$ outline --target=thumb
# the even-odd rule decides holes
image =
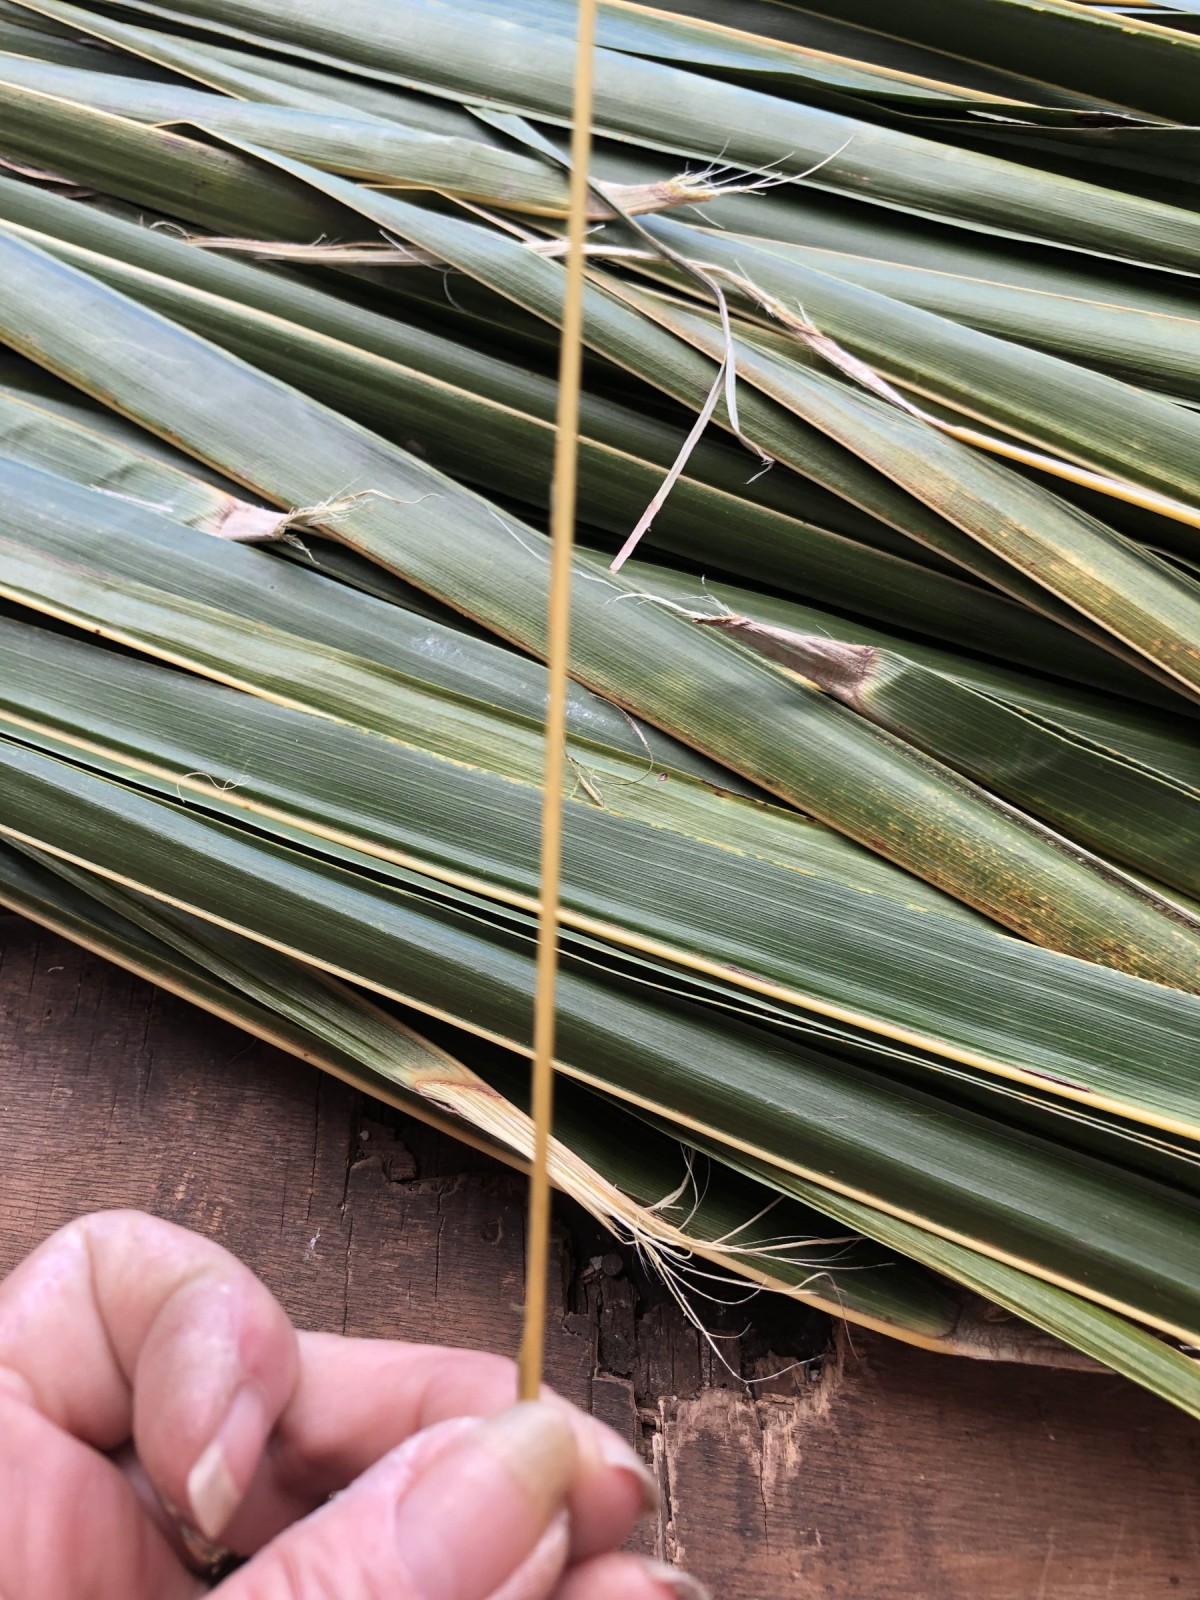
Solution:
[[[509,1581],[533,1553],[561,1512],[579,1464],[574,1432],[560,1409],[543,1402],[520,1404],[482,1423],[458,1421],[425,1431],[385,1457],[334,1500],[275,1539],[218,1590],[222,1600],[373,1600],[383,1593],[397,1600],[485,1600]],[[544,1593],[548,1594],[559,1573],[547,1571]]]

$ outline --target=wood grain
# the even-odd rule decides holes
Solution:
[[[726,1365],[668,1297],[577,1209],[559,1204],[548,1356],[551,1381],[640,1443],[664,1484],[664,1515],[641,1543],[687,1565],[729,1600],[1200,1600],[1200,1429],[1118,1379],[951,1361],[860,1334],[833,1338],[828,1320],[766,1297],[706,1320]],[[0,1273],[71,1216],[103,1206],[134,1205],[196,1228],[240,1254],[263,1277],[300,1325],[370,1336],[402,1335],[512,1352],[516,1347],[523,1280],[523,1191],[510,1173],[16,918],[0,920]]]

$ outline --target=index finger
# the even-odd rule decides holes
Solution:
[[[250,1481],[270,1430],[294,1389],[299,1365],[295,1332],[279,1304],[249,1270],[222,1248],[182,1228],[138,1212],[113,1211],[84,1216],[55,1233],[0,1283],[0,1383],[69,1435],[108,1452],[132,1437],[146,1474],[166,1503],[186,1510],[205,1533],[216,1536]]]

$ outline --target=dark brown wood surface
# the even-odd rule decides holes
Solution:
[[[560,1204],[555,1248],[561,1288],[551,1312],[550,1378],[640,1444],[661,1478],[665,1509],[643,1544],[687,1565],[729,1600],[1200,1600],[1200,1428],[1117,1378],[974,1363],[932,1356],[857,1332],[848,1337],[823,1318],[765,1296],[709,1320],[727,1368],[674,1304],[577,1210]],[[74,1214],[105,1206],[138,1206],[197,1229],[237,1252],[259,1272],[300,1325],[370,1336],[401,1336],[512,1351],[517,1341],[523,1276],[523,1185],[505,1170],[16,918],[0,919],[0,1273]]]

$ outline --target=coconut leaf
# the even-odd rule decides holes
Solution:
[[[738,372],[749,382],[806,417],[820,416],[833,437],[848,441],[957,523],[989,550],[1141,654],[1149,664],[1189,694],[1200,697],[1200,596],[1186,579],[1093,518],[986,456],[882,399],[853,390],[813,370],[766,335],[743,334],[738,345]],[[708,318],[660,297],[637,295],[635,303],[668,327],[693,339],[702,350],[719,349],[720,333]]]
[[[894,740],[880,741],[847,713],[845,744],[862,743],[861,760],[873,757],[882,775],[878,787],[862,796],[863,814],[878,818],[871,826],[898,832],[915,824],[928,831],[932,804],[939,808],[948,834],[961,840],[960,872],[971,875],[998,902],[993,886],[1008,869],[1013,887],[1004,902],[1008,920],[1039,926],[1047,943],[1187,988],[1196,982],[1200,934],[1188,918],[1093,861],[1067,843]],[[121,521],[152,515],[115,507],[111,501],[12,465],[4,476],[11,487],[0,525],[14,531],[36,517],[42,546],[61,559],[49,559],[9,543],[0,588],[8,597],[109,634],[124,643],[140,643],[167,659],[188,661],[241,687],[257,681],[260,692],[288,704],[306,703],[298,686],[309,673],[319,685],[318,703],[344,718],[361,717],[362,688],[345,687],[345,671],[316,669],[283,640],[264,655],[265,678],[246,671],[251,636],[202,609],[192,629],[179,605],[165,609],[154,593],[136,581],[106,581],[95,568],[66,566],[60,557],[79,558],[98,523],[108,529],[103,542],[119,543]],[[906,783],[912,798],[907,818],[899,792]],[[975,840],[988,841],[981,872]],[[782,681],[776,693],[782,705],[789,691]],[[826,707],[818,697],[810,701],[818,715]],[[1023,904],[1014,902],[1018,884]],[[386,725],[400,732],[403,722]]]
[[[529,1150],[530,1126],[518,1096],[516,1104],[446,1051],[395,1017],[313,970],[44,856],[0,850],[0,901],[360,1089],[525,1170]],[[713,1170],[703,1198],[686,1208],[686,1227],[650,1209],[678,1184],[683,1159],[675,1140],[630,1139],[629,1114],[597,1110],[578,1092],[566,1091],[558,1107],[559,1136],[552,1147],[553,1180],[611,1227],[638,1236],[648,1251],[683,1250],[833,1313],[926,1347],[972,1351],[971,1330],[957,1331],[958,1308],[940,1280],[897,1256],[844,1236],[826,1242],[829,1226],[821,1214],[797,1205],[772,1206],[769,1219],[756,1220],[772,1196],[726,1168]],[[472,1108],[470,1120],[455,1110],[455,1100]],[[732,1233],[737,1246],[721,1248]]]
[[[814,633],[901,654],[971,690],[985,694],[1082,740],[1118,752],[1188,788],[1200,787],[1200,750],[1193,718],[1150,712],[1146,707],[999,664],[864,623],[841,612],[810,606],[758,589],[752,589],[718,578],[697,584],[694,577],[656,562],[630,563],[646,590],[700,614],[738,613],[795,633]],[[1180,712],[1191,712],[1191,702],[1175,701]]]
[[[1113,859],[1120,860],[1193,896],[1200,895],[1200,865],[1195,846],[1200,833],[1200,794],[1156,772],[962,687],[902,656],[819,636],[782,633],[745,619],[717,617],[710,620],[805,675],[841,701],[965,773]]]
[[[966,0],[947,5],[943,0],[919,0],[906,10],[897,30],[895,12],[882,0],[838,0],[835,14],[841,21],[901,34],[906,39],[1044,78],[1049,82],[1102,94],[1119,104],[1186,121],[1194,116],[1193,76],[1200,49],[1198,41],[1136,20],[1111,18],[1070,0]],[[832,7],[819,3],[808,9],[825,12]]]
[[[1153,1068],[1143,1063],[1121,1018],[1131,993],[1116,972],[1055,957],[903,901],[902,890],[798,828],[787,863],[709,848],[693,834],[674,834],[598,810],[581,798],[566,809],[565,923],[619,946],[640,949],[824,1015],[1065,1096],[1167,1128],[1193,1131],[1191,1091],[1170,1046]],[[367,857],[529,911],[535,909],[537,794],[509,779],[345,726],[115,658],[98,662],[68,642],[18,629],[12,637],[5,707],[17,736],[37,742],[41,731],[74,745],[85,763],[90,749],[197,796],[215,791],[226,806],[270,832],[275,824],[357,850]],[[959,968],[986,966],[1006,992],[1041,990],[1042,1001],[1009,1028],[995,1024],[988,995],[961,993]],[[1090,1043],[1098,1005],[1126,1043],[1102,1061]],[[869,936],[889,950],[889,961],[864,970],[861,950]],[[252,771],[217,764],[220,750],[254,750]],[[1176,997],[1165,990],[1155,1014],[1169,1032]],[[340,774],[317,795],[311,774],[319,757],[321,771]],[[1153,996],[1157,986],[1145,985],[1133,995]]]
[[[831,1217],[936,1266],[949,1277],[1024,1318],[1192,1414],[1200,1415],[1195,1358],[1106,1310],[1016,1269],[855,1201],[836,1195],[747,1157],[728,1158],[741,1170],[796,1196],[808,1196]],[[986,1338],[986,1323],[979,1333]]]
[[[1068,0],[922,0],[898,18],[872,0],[813,10],[777,0],[608,1],[601,16],[569,744],[556,1180],[619,1233],[645,1241],[676,1288],[689,1256],[936,1349],[1063,1363],[1068,1345],[1199,1413],[1191,1346],[1200,1338],[1200,1111],[1195,1092],[1200,886],[1194,867],[1200,665],[1193,296],[1200,226],[1189,179],[1200,145],[1185,108],[1191,20],[1161,5],[1126,16]],[[553,453],[573,26],[571,0],[348,0],[336,9],[288,0],[0,1],[0,897],[355,1083],[524,1162],[545,686],[546,502]],[[695,1160],[712,1164],[694,1216],[659,1204]],[[604,565],[635,527],[657,559]]]
[[[755,241],[775,254],[795,259],[816,270],[1003,339],[1051,352],[1073,362],[1107,371],[1133,384],[1144,384],[1181,398],[1200,399],[1197,364],[1200,359],[1200,323],[1192,297],[1184,293],[1139,294],[1119,285],[1103,286],[1080,275],[1059,283],[1045,269],[1027,284],[970,275],[970,267],[988,271],[981,263],[958,262],[949,250],[943,266],[911,265],[902,259],[865,257],[840,250]]]
[[[820,186],[873,201],[1189,271],[1200,261],[1200,223],[1187,211],[1027,168],[850,117],[826,112],[643,58],[600,49],[596,63],[596,122],[598,130],[674,154],[799,175],[820,164]],[[177,7],[127,0],[125,9],[178,21],[457,100],[480,100],[552,122],[570,121],[572,43],[502,18],[432,0],[410,0],[400,15],[383,0],[355,0],[333,14],[313,3],[297,5],[290,0],[201,0]]]
[[[1163,398],[1079,365],[964,325],[945,316],[815,269],[794,256],[787,260],[741,239],[729,240],[665,218],[646,218],[645,231],[688,258],[699,255],[749,279],[785,305],[799,301],[814,324],[892,381],[969,413],[985,424],[1025,438],[1043,450],[1195,506],[1200,521],[1200,479],[1194,465],[1200,434],[1200,419]],[[1200,548],[1200,534],[1183,522],[1176,527],[1183,553]]]
[[[600,977],[567,971],[561,985],[561,1070],[813,1180],[871,1202],[1110,1305],[1191,1341],[1200,1306],[1191,1268],[1195,1205],[1161,1188],[1126,1179],[1117,1191],[1107,1165],[1057,1155],[974,1118],[793,1045],[783,1051],[766,1037],[677,1002],[648,1009]],[[2,753],[8,801],[3,832],[240,931],[503,1042],[527,1049],[531,955],[430,902],[392,896],[349,875],[45,758],[9,744]],[[472,972],[470,1016],[461,1016],[465,963]],[[738,1061],[738,1093],[732,1110],[728,1062]],[[196,905],[197,871],[203,862],[204,906]],[[1102,1260],[1105,1287],[1097,1296],[1091,1282]],[[1144,984],[1148,996],[1167,992]]]

